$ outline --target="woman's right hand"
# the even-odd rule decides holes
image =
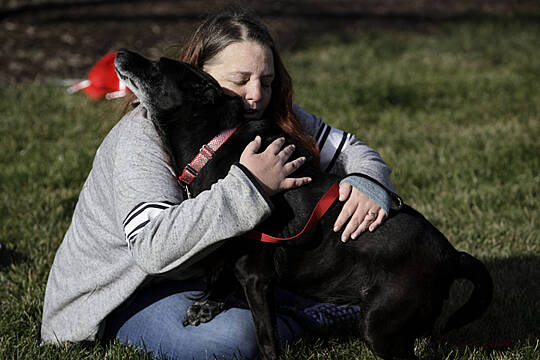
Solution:
[[[262,140],[258,135],[254,140],[247,145],[240,157],[240,163],[248,169],[257,179],[267,194],[271,196],[282,191],[298,187],[311,181],[310,177],[294,178],[287,177],[307,161],[304,156],[288,162],[287,161],[294,151],[295,145],[289,145],[282,149],[285,142],[285,138],[278,138],[267,147],[263,152],[257,153],[261,146]]]

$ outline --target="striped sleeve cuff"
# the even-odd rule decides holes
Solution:
[[[316,138],[320,151],[320,166],[325,172],[329,172],[331,170],[344,147],[352,135],[339,129],[334,128],[323,123],[316,136]]]
[[[129,247],[134,237],[143,230],[144,226],[148,224],[152,219],[159,215],[163,211],[175,205],[170,202],[164,201],[162,202],[143,202],[138,204],[126,217],[123,223],[125,238]]]

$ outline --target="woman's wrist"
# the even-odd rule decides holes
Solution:
[[[364,177],[356,175],[351,175],[344,178],[341,183],[345,182],[350,184],[360,191],[366,195],[375,202],[388,214],[392,203],[392,198],[388,192],[383,187],[372,181]]]
[[[263,188],[258,180],[252,172],[246,167],[238,162],[233,165],[238,167],[248,178],[261,195],[267,203],[271,210],[272,211],[274,210],[274,206],[269,195],[267,193]]]

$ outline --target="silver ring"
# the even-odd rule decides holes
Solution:
[[[375,212],[371,211],[369,211],[367,215],[371,216],[375,216],[377,214]]]

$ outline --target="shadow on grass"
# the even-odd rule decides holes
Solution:
[[[0,271],[1,271],[13,264],[14,265],[29,261],[29,258],[23,254],[13,250],[5,248],[5,245],[0,244]]]
[[[525,255],[491,260],[485,263],[492,276],[494,284],[494,294],[492,303],[482,318],[462,328],[437,337],[437,343],[458,346],[469,346],[482,348],[487,350],[504,349],[510,349],[520,342],[533,342],[539,338],[540,332],[538,325],[540,321],[540,300],[538,296],[540,292],[540,257],[532,255]],[[452,288],[448,302],[441,317],[442,322],[467,299],[472,289],[472,284],[459,281]]]
[[[522,256],[499,259],[487,262],[488,268],[492,275],[495,286],[494,298],[491,310],[487,315],[492,319],[492,323],[497,325],[497,334],[507,334],[509,338],[517,340],[529,337],[539,337],[540,331],[538,325],[540,321],[540,257],[532,255],[524,255]]]

